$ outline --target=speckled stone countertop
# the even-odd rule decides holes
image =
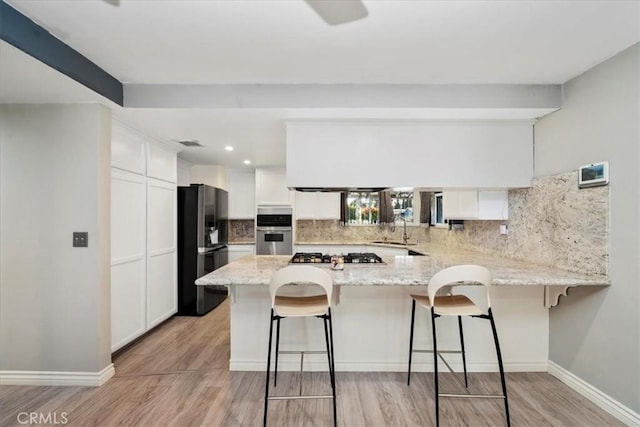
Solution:
[[[610,285],[610,279],[604,276],[584,275],[519,261],[429,244],[420,244],[419,251],[427,256],[408,256],[382,257],[386,264],[344,264],[344,270],[333,270],[327,264],[313,264],[327,269],[333,277],[335,286],[426,286],[433,275],[442,269],[453,265],[476,264],[486,266],[494,275],[493,284],[501,286],[534,286],[549,285],[572,286],[597,286]],[[196,285],[267,285],[273,272],[288,265],[291,256],[263,256],[244,257],[202,277],[196,281]]]

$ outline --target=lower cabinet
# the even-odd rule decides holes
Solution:
[[[230,263],[245,256],[251,255],[255,255],[255,244],[239,244],[235,245],[230,243],[228,246],[228,262]]]

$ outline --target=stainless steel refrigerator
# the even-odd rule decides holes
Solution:
[[[225,190],[202,184],[192,184],[187,187],[178,187],[178,315],[204,315],[222,302],[227,296],[227,288],[223,286],[195,286],[195,280],[227,264],[228,260],[227,235],[228,221],[228,194]]]

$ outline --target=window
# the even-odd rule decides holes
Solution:
[[[347,200],[348,214],[347,223],[352,224],[371,225],[380,223],[380,210],[381,206],[380,193],[374,192],[352,191],[347,193]],[[413,223],[416,217],[416,213],[414,207],[416,203],[413,188],[397,188],[389,191],[394,217],[394,222],[398,223],[402,223],[403,219],[408,223]]]
[[[403,222],[402,219],[408,223],[414,222],[414,193],[412,188],[408,189],[395,189],[391,190],[391,198],[396,222]]]
[[[378,193],[372,192],[365,192],[353,191],[348,193],[347,197],[348,215],[347,224],[378,224],[379,202],[379,197]]]
[[[446,225],[445,220],[443,214],[443,193],[435,193],[434,196],[432,223],[434,225]]]

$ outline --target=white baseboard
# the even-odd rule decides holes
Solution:
[[[47,386],[100,386],[107,382],[115,373],[114,365],[110,364],[99,372],[62,372],[40,371],[0,371],[0,385],[24,385]]]
[[[634,411],[583,380],[554,362],[548,361],[548,372],[552,375],[589,400],[624,423],[630,426],[640,426],[640,414]]]
[[[336,362],[336,372],[407,372],[407,362],[347,362]],[[547,372],[548,368],[547,361],[543,362],[527,362],[505,363],[505,372]],[[266,367],[266,360],[230,360],[230,371],[264,371]],[[497,363],[485,362],[468,362],[467,366],[468,372],[498,372]],[[313,361],[305,360],[304,367],[305,372],[320,371],[327,371],[327,361]],[[280,359],[278,366],[278,371],[299,371],[299,361],[290,360],[284,361]],[[433,364],[422,362],[412,362],[412,372],[433,372]],[[454,363],[448,362],[456,372],[463,372],[462,362]],[[440,372],[446,372],[446,366],[439,364]],[[272,367],[275,362],[272,357]]]

